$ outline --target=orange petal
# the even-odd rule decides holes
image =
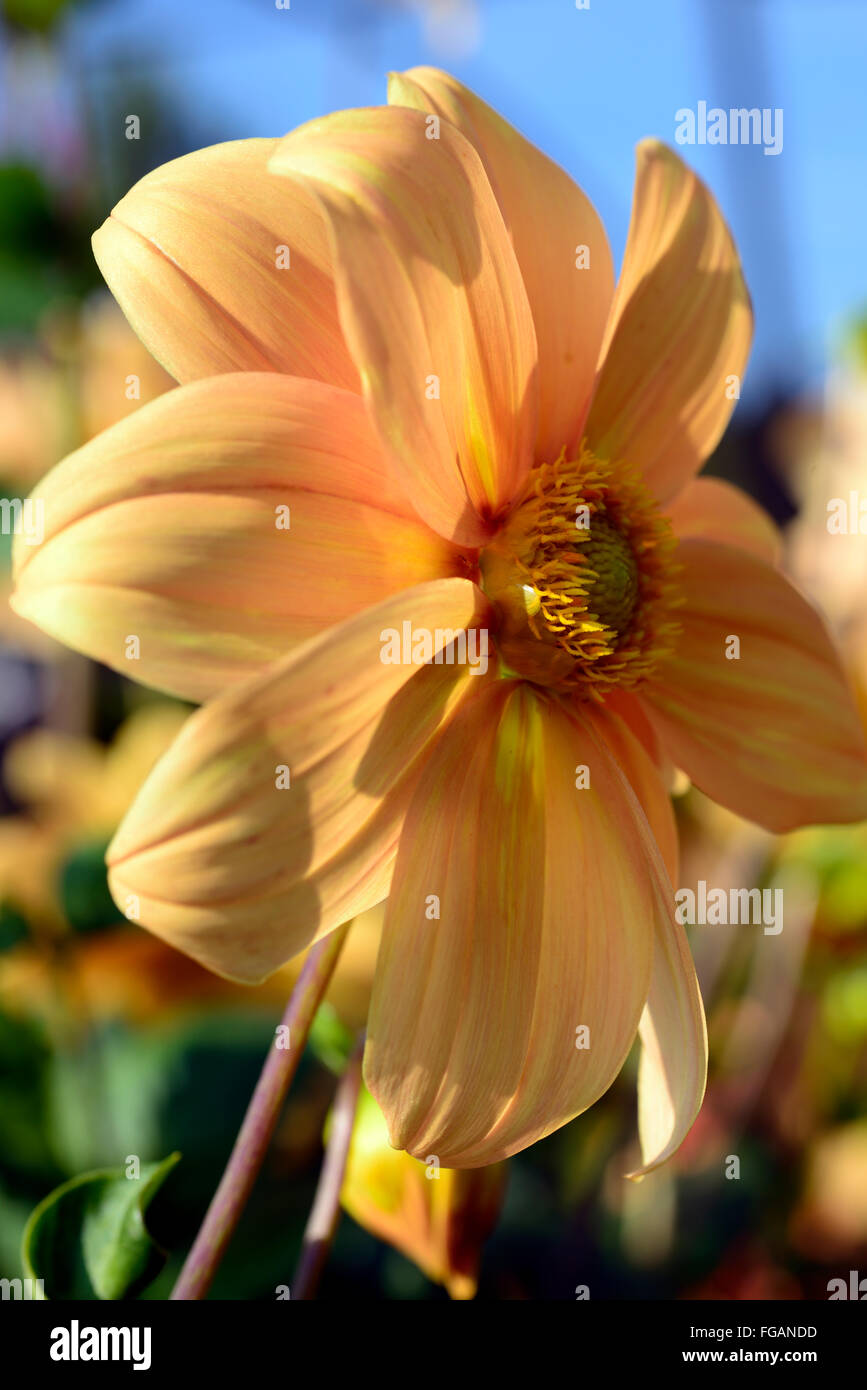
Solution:
[[[473,143],[483,163],[511,236],[532,311],[538,346],[539,378],[539,416],[535,451],[540,459],[555,460],[563,447],[577,444],[592,390],[597,359],[614,290],[612,258],[604,227],[590,200],[569,176],[472,91],[446,73],[428,66],[389,76],[389,102],[447,118]]]
[[[267,174],[267,162],[278,142],[271,139],[250,139],[213,146],[171,161],[146,175],[122,198],[93,239],[94,254],[108,284],[137,334],[161,364],[179,381],[241,370],[272,370],[321,380],[358,391],[358,379],[339,326],[326,229],[315,203],[305,191]]]
[[[373,989],[366,1058],[366,1081],[384,1110],[394,1146],[450,1167],[475,1167],[502,1159],[545,1136],[591,1105],[611,1085],[633,1041],[649,987],[655,917],[672,912],[673,904],[658,851],[632,792],[593,722],[541,697],[528,685],[499,682],[457,712],[422,771],[403,829]],[[590,769],[590,786],[576,786],[581,765]]]
[[[695,475],[722,435],[739,392],[752,334],[752,309],[734,243],[711,193],[671,149],[654,140],[639,143],[632,217],[623,266],[600,357],[600,373],[586,428],[587,445],[601,457],[626,460],[640,467],[657,498],[664,503]]]
[[[740,489],[725,481],[712,477],[700,477],[690,482],[665,508],[678,537],[714,541],[744,549],[770,564],[777,564],[780,557],[780,537],[778,529],[771,517],[750,497]]]
[[[122,911],[217,973],[248,983],[259,981],[319,937],[381,901],[387,893],[405,807],[432,738],[459,699],[479,683],[468,666],[384,664],[381,658],[385,629],[459,630],[487,615],[487,605],[469,580],[451,579],[418,586],[317,637],[277,664],[198,711],[145,783],[108,851],[110,888]],[[434,651],[447,654],[448,633],[434,642]]]
[[[60,640],[146,684],[195,700],[208,698],[285,654],[292,646],[403,589],[429,579],[467,573],[456,550],[424,525],[390,479],[360,396],[323,384],[270,373],[238,373],[179,387],[85,445],[48,475],[34,495],[44,503],[45,539],[39,547],[17,545],[15,610]]]
[[[362,377],[364,393],[397,476],[402,479],[421,516],[441,534],[465,544],[480,544],[490,532],[490,523],[515,496],[530,466],[536,422],[536,342],[527,296],[505,226],[477,153],[456,129],[444,121],[434,139],[422,113],[396,107],[340,112],[300,128],[283,140],[269,166],[308,187],[320,202],[332,232],[338,297],[345,336]]]
[[[704,540],[686,540],[679,546],[685,607],[678,612],[684,628],[678,646],[643,692],[645,705],[671,757],[706,794],[738,814],[780,834],[803,824],[860,820],[867,815],[867,757],[862,730],[838,656],[822,620],[786,577],[749,553]],[[739,660],[726,657],[737,649],[731,639],[739,639]]]

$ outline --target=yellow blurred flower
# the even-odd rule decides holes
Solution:
[[[100,292],[81,306],[60,306],[45,317],[36,346],[24,354],[10,355],[0,361],[0,418],[4,419],[0,438],[0,479],[27,491],[61,456],[175,385],[172,379],[145,349],[110,296]]]
[[[501,1208],[506,1178],[506,1163],[459,1171],[440,1167],[433,1154],[426,1163],[390,1146],[386,1122],[373,1096],[362,1088],[340,1202],[358,1224],[408,1257],[434,1282],[444,1285],[452,1299],[465,1300],[475,1297],[482,1246],[493,1229]]]
[[[25,811],[0,819],[0,904],[10,907],[28,923],[37,936],[0,955],[0,1006],[14,1012],[49,1013],[56,982],[53,957],[44,945],[66,942],[63,964],[65,986],[91,1016],[151,1017],[170,1008],[208,998],[225,997],[270,1007],[285,1002],[301,966],[294,961],[258,989],[250,990],[221,979],[146,932],[129,925],[94,935],[71,934],[59,897],[62,864],[78,848],[109,840],[143,780],[171,743],[187,717],[182,706],[161,702],[144,705],[126,720],[109,746],[54,730],[38,729],[19,738],[8,750],[3,767],[6,785]],[[349,1028],[360,1028],[367,1014],[384,910],[382,905],[356,919],[326,997]]]
[[[5,781],[10,791],[42,824],[62,830],[66,836],[111,835],[127,810],[142,781],[183,726],[187,713],[181,706],[160,702],[141,707],[124,722],[110,745],[49,729],[37,729],[22,736],[9,747],[4,764]]]
[[[63,941],[70,931],[60,902],[60,873],[65,859],[83,845],[98,845],[113,834],[140,784],[174,739],[187,715],[181,706],[161,701],[135,711],[121,727],[110,745],[45,728],[24,735],[8,748],[4,770],[7,786],[25,811],[0,820],[0,901],[23,917],[43,941]],[[200,998],[231,997],[270,1006],[284,1002],[300,969],[296,962],[280,971],[258,991],[232,985],[141,930],[126,925],[108,933],[71,937],[75,949],[63,959],[66,984],[92,1015],[150,1016],[170,1006]],[[348,1027],[360,1027],[367,1012],[384,911],[381,906],[357,918],[327,996]],[[53,963],[44,950],[30,941],[0,956],[0,1005],[13,1011],[47,1011],[54,988]]]
[[[867,1240],[867,1121],[861,1120],[831,1130],[817,1139],[810,1152],[804,1199],[794,1218],[795,1239],[802,1250],[816,1258],[829,1258],[861,1247]]]
[[[107,840],[125,813],[142,780],[171,743],[184,722],[185,712],[182,707],[163,702],[142,707],[125,722],[108,748],[94,740],[49,729],[37,729],[22,736],[8,748],[4,762],[4,780],[13,798],[25,808],[21,814],[0,819],[0,900],[9,903],[36,927],[62,934],[65,925],[57,891],[59,871],[63,858],[84,841]]]
[[[64,382],[57,366],[38,353],[0,361],[0,417],[4,422],[0,434],[0,475],[6,483],[28,488],[53,464],[63,451],[65,444],[61,423],[65,408]]]

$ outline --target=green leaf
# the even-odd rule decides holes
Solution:
[[[122,915],[112,899],[108,888],[105,858],[108,840],[80,842],[67,857],[61,868],[59,890],[63,912],[70,924],[77,932],[90,933],[113,927],[123,920]]]
[[[63,1179],[70,1170],[57,1164],[53,1153],[49,1123],[44,1103],[50,1052],[43,1026],[31,1020],[3,1015],[0,1011],[0,1175],[18,1191],[34,1181],[44,1189]]]
[[[2,9],[8,21],[26,30],[46,33],[53,28],[66,8],[71,4],[73,0],[3,0]]]
[[[0,953],[10,949],[29,937],[29,929],[27,921],[17,910],[13,904],[5,901],[0,901]]]
[[[354,1047],[354,1035],[342,1021],[333,1006],[326,1002],[320,1005],[313,1019],[308,1038],[310,1048],[319,1061],[336,1075],[342,1076]]]
[[[43,1281],[45,1299],[117,1300],[134,1297],[151,1283],[165,1263],[167,1253],[154,1243],[144,1224],[144,1211],[165,1179],[181,1157],[176,1152],[161,1162],[143,1165],[139,1178],[128,1178],[123,1168],[100,1170],[80,1175],[57,1188],[33,1211],[23,1235],[22,1254],[25,1277]]]

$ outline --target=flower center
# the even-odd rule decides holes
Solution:
[[[501,623],[499,645],[504,661],[518,674],[546,685],[571,688],[586,698],[602,698],[616,687],[635,687],[649,676],[662,656],[672,650],[680,629],[672,614],[679,602],[674,559],[675,537],[637,473],[624,464],[599,461],[585,448],[578,459],[566,459],[564,451],[554,463],[535,466],[524,494],[501,533],[480,558],[484,587],[498,607]]]
[[[637,560],[627,539],[604,514],[598,514],[586,528],[586,538],[579,536],[578,543],[571,552],[563,552],[558,559],[563,572],[561,580],[564,601],[568,594],[571,609],[585,608],[590,615],[619,638],[627,631],[638,597],[639,570]]]

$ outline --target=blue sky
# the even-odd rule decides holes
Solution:
[[[81,11],[68,34],[68,52],[89,83],[117,82],[119,55],[134,55],[135,68],[159,81],[211,140],[280,133],[331,108],[383,102],[386,71],[428,61],[444,66],[474,87],[579,179],[598,205],[619,259],[625,239],[631,196],[634,144],[649,133],[674,142],[676,110],[697,105],[783,108],[784,145],[777,158],[750,146],[693,146],[682,151],[716,192],[738,239],[756,308],[756,343],[745,395],[746,408],[775,386],[816,384],[850,314],[867,305],[867,107],[867,2],[858,0],[590,0],[589,10],[577,10],[573,0],[478,0],[478,38],[463,54],[431,43],[423,21],[407,0],[292,0],[290,11],[278,10],[271,0],[106,0]]]

